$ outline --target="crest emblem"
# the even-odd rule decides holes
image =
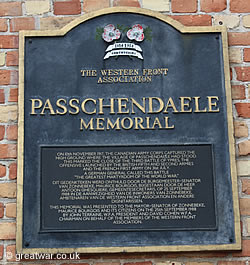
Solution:
[[[122,25],[117,25],[109,24],[102,28],[96,28],[96,39],[99,40],[103,39],[106,42],[110,44],[105,51],[106,53],[103,60],[105,60],[111,57],[126,56],[132,57],[136,57],[139,59],[143,60],[142,50],[140,46],[135,42],[142,42],[143,40],[147,40],[151,41],[152,39],[151,32],[153,31],[148,27],[145,28],[139,24],[136,24],[131,27],[127,27]],[[125,35],[129,42],[116,42],[121,39],[122,35]],[[115,42],[114,45],[110,43]]]

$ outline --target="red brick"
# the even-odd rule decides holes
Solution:
[[[2,85],[17,84],[18,82],[18,72],[13,70],[0,70],[0,85]]]
[[[115,7],[118,6],[125,6],[136,7],[140,7],[140,4],[138,0],[114,0],[113,6]]]
[[[17,125],[11,125],[7,126],[6,132],[7,134],[7,139],[10,140],[17,140],[17,134],[18,130]]]
[[[245,62],[250,62],[250,48],[245,48],[244,51],[244,57],[243,57]]]
[[[230,3],[230,8],[231,12],[243,13],[247,13],[250,12],[250,0],[231,0]]]
[[[4,89],[0,89],[0,104],[4,104],[5,102],[5,98]]]
[[[11,71],[9,70],[0,70],[0,85],[6,85],[10,84],[11,75]]]
[[[182,15],[178,16],[169,16],[172,18],[178,21],[184,25],[187,26],[208,26],[212,25],[212,19],[210,15]]]
[[[8,53],[7,51],[6,60],[6,65],[9,66],[18,66],[18,51],[9,51]]]
[[[18,48],[18,36],[14,35],[1,35],[0,38],[0,49],[13,49]]]
[[[185,261],[185,265],[214,265],[214,263],[208,262],[204,261],[206,262],[195,261],[191,261],[186,263]],[[173,264],[169,263],[172,265],[174,265],[177,264],[173,262]],[[181,263],[176,263],[179,264]]]
[[[120,262],[96,262],[98,263],[94,263],[94,265],[120,265]]]
[[[0,32],[6,32],[8,29],[7,23],[7,19],[5,19],[1,18],[0,21]]]
[[[245,45],[250,45],[250,32],[229,32],[228,35],[229,44],[230,46]]]
[[[242,192],[248,195],[250,195],[250,179],[242,179]]]
[[[250,141],[247,140],[247,141],[240,142],[238,145],[239,156],[245,156],[250,154]]]
[[[12,262],[10,261],[15,262],[16,260],[16,245],[8,245],[6,248],[6,252],[8,252],[8,254],[7,261]]]
[[[22,3],[20,2],[2,2],[4,3],[0,3],[0,16],[21,16],[22,14]]]
[[[6,166],[0,164],[0,177],[2,177],[6,176]]]
[[[14,223],[0,223],[0,239],[3,240],[8,240],[15,239],[16,231],[16,224]]]
[[[249,257],[250,255],[250,240],[242,240],[242,251],[237,252],[233,253],[232,252],[233,257]]]
[[[21,18],[14,18],[10,20],[10,31],[12,32],[16,32],[22,30],[31,30],[35,29],[35,19],[31,17],[23,17]]]
[[[9,179],[11,179],[12,180],[17,178],[17,164],[16,163],[12,163],[11,165],[10,163],[9,170]]]
[[[18,85],[18,71],[11,71],[10,85]]]
[[[237,80],[244,81],[250,81],[250,67],[235,67],[235,69],[237,76]]]
[[[89,265],[89,263],[63,263],[60,265]],[[81,255],[80,253],[80,257],[81,259]],[[111,263],[110,262],[110,264],[111,264]]]
[[[85,12],[89,12],[94,11],[100,9],[109,7],[109,0],[101,0],[103,1],[97,0],[84,0],[83,3],[83,11]]]
[[[250,118],[250,103],[236,103],[235,106],[239,117],[248,118]]]
[[[244,261],[239,261],[233,260],[235,261],[220,261],[219,260],[218,265],[246,265],[246,262]]]
[[[0,245],[0,260],[2,260],[3,259],[4,247],[3,245]]]
[[[54,5],[54,14],[57,15],[73,15],[80,14],[81,12],[81,5],[79,0],[73,0],[71,1],[59,2],[55,2]]]
[[[18,89],[16,88],[11,88],[10,91],[9,95],[8,102],[17,102],[18,100]]]
[[[245,86],[243,85],[232,85],[232,99],[238,100],[240,99],[244,99],[246,98],[245,91]]]
[[[126,261],[131,260],[135,260],[142,259],[142,254],[136,253],[114,253],[110,254],[105,254],[105,256],[103,255],[97,254],[95,256],[96,259],[100,259],[101,256],[103,260],[116,260],[120,261],[122,259],[126,259]],[[143,254],[143,258],[144,260],[159,259],[165,257],[165,255],[161,253],[155,253],[149,252]],[[80,257],[85,259],[90,258],[91,258],[89,254],[81,254]],[[92,257],[93,259],[93,254]],[[99,257],[97,256],[99,255]]]
[[[238,120],[234,121],[234,135],[237,139],[238,138],[248,137],[248,127],[245,121],[236,121]]]
[[[208,12],[219,12],[225,10],[227,6],[227,1],[225,0],[201,0],[201,11]]]
[[[191,258],[210,258],[221,257],[225,257],[229,254],[225,252],[214,252],[210,251],[208,252],[187,252],[175,253],[167,254],[167,258],[170,259],[174,259],[186,257]]]
[[[172,8],[172,12],[181,13],[192,13],[197,11],[197,1],[195,0],[172,0],[171,4]]]
[[[0,147],[0,159],[4,159],[15,158],[17,157],[17,148],[15,144],[1,144]]]
[[[0,203],[0,218],[3,218],[4,214],[4,204],[2,203]]]
[[[144,262],[134,262],[124,263],[124,265],[152,265],[152,262],[150,261],[146,261]]]
[[[240,211],[241,215],[250,215],[250,199],[246,198],[241,198],[240,201]]]
[[[16,203],[7,203],[6,206],[6,217],[12,218],[16,218]]]
[[[0,141],[3,140],[5,133],[5,126],[1,125],[0,126]]]
[[[10,84],[13,85],[17,85],[18,83],[18,71],[12,70],[11,73],[11,77]]]

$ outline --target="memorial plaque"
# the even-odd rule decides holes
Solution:
[[[73,148],[42,147],[42,196],[41,200],[42,206],[42,232],[61,231],[111,231],[122,230],[126,231],[135,230],[164,230],[174,229],[183,230],[216,229],[216,218],[215,213],[213,168],[211,146],[207,145],[193,146],[186,145],[182,146],[129,146]],[[46,194],[53,194],[53,199]]]
[[[222,27],[185,27],[168,17],[151,11],[133,8],[110,8],[80,17],[59,31],[24,31],[20,33],[20,50],[19,139],[17,238],[17,250],[24,253],[45,252],[60,252],[67,253],[75,251],[87,253],[111,252],[230,250],[241,248],[232,120],[232,113],[226,30]]]

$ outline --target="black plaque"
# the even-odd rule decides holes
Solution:
[[[86,147],[42,147],[42,197],[41,232],[62,231],[127,231],[136,230],[140,231],[151,230],[216,230],[216,221],[214,195],[214,183],[212,153],[211,145],[176,145],[174,146],[136,146]]]
[[[164,251],[170,251],[240,249],[239,212],[237,206],[237,186],[233,144],[229,72],[226,43],[226,33],[224,28],[187,28],[160,14],[139,9],[115,8],[79,18],[76,22],[57,32],[43,31],[21,33],[20,64],[19,144],[18,217],[17,249],[32,253],[41,251],[56,252],[70,252],[76,249],[81,252]]]

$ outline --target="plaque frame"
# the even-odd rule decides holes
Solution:
[[[235,156],[235,142],[233,134],[233,117],[230,78],[227,32],[226,27],[222,26],[197,26],[187,27],[167,16],[157,12],[140,8],[126,7],[114,7],[104,9],[89,13],[77,18],[59,30],[43,30],[21,31],[19,33],[19,96],[18,105],[18,168],[17,191],[17,224],[16,247],[17,252],[26,254],[43,253],[70,253],[74,252],[85,253],[98,253],[155,252],[205,251],[226,250],[241,250],[240,220],[236,165]],[[90,247],[68,248],[24,248],[22,243],[23,239],[23,234],[22,230],[23,224],[23,189],[24,153],[24,58],[25,38],[30,37],[39,37],[46,36],[50,37],[57,36],[64,36],[72,29],[80,24],[93,18],[112,13],[128,13],[141,14],[155,18],[169,24],[182,33],[220,33],[222,41],[224,69],[227,107],[227,115],[228,133],[232,191],[234,219],[235,243],[231,244],[209,245],[182,245],[160,246],[125,247]]]

